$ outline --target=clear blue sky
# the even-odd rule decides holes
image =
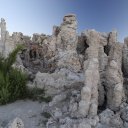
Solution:
[[[116,29],[118,32],[120,42],[121,41],[122,41],[124,37],[128,36],[128,0],[0,0],[0,17],[6,18],[5,19],[7,23],[7,28],[11,33],[14,32],[22,32],[25,34],[30,35],[33,33],[42,33],[51,34],[53,25],[59,25],[62,21],[64,15],[70,13],[74,13],[77,15],[78,23],[78,31],[79,33],[84,30],[87,29],[96,29],[97,31],[106,32],[112,31],[112,29]]]

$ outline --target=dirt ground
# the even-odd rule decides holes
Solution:
[[[8,123],[17,117],[19,117],[23,122],[25,126],[25,128],[42,128],[43,126],[42,127],[42,122],[43,118],[41,112],[42,114],[42,109],[43,103],[40,103],[36,101],[24,100],[26,101],[17,101],[13,103],[6,105],[0,106],[0,127],[4,127],[5,128]]]

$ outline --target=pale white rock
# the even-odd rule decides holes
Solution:
[[[115,114],[114,113],[114,112],[109,109],[104,110],[101,114],[99,114],[100,123],[99,125],[98,123],[96,128],[101,128],[99,127],[103,128],[104,125],[106,128],[111,127],[122,128],[123,124],[123,123],[120,117],[119,113]]]
[[[107,67],[106,72],[106,79],[107,87],[106,85],[107,89],[107,104],[110,109],[114,110],[118,110],[120,105],[121,105],[123,97],[124,97],[123,81],[122,70],[121,72],[122,62],[122,46],[119,44],[117,43],[111,47],[110,54],[110,58],[109,58]]]
[[[57,94],[65,88],[63,87],[69,87],[74,84],[78,84],[79,82],[83,82],[84,80],[83,73],[76,73],[72,72],[69,70],[65,69],[61,69],[60,71],[55,72],[51,74],[47,73],[42,73],[38,72],[36,75],[33,85],[29,85],[27,86],[34,87],[40,88],[44,89],[42,88],[46,89],[46,93],[50,95]]]
[[[78,54],[77,55],[76,51],[70,51],[72,50],[65,52],[60,52],[59,57],[59,62],[57,64],[58,67],[62,68],[66,67],[73,71],[77,72],[81,70],[81,66]]]
[[[82,88],[81,93],[81,100],[79,104],[79,114],[82,116],[86,117],[87,115],[92,116],[93,116],[97,115],[98,101],[98,86],[100,79],[99,68],[98,53],[98,49],[100,41],[100,37],[99,33],[98,33],[94,30],[89,30],[85,32],[85,34],[87,39],[87,43],[89,46],[86,51],[87,56],[87,60],[84,63],[85,79],[85,86]]]
[[[89,124],[93,127],[94,127],[98,124],[99,120],[99,116],[96,116],[89,118]]]
[[[56,95],[55,98],[54,96],[52,100],[49,104],[49,106],[51,106],[55,105],[60,102],[66,99],[67,98],[66,94],[60,93],[62,94]]]
[[[3,55],[4,55],[5,49],[6,35],[7,31],[6,30],[6,24],[5,19],[1,18],[0,27],[0,33],[1,31],[0,35],[1,33],[0,38],[1,36],[0,43],[0,51],[2,54]]]
[[[110,46],[117,42],[117,32],[118,31],[114,30],[113,31],[109,33],[109,37],[108,44]]]
[[[17,117],[18,118],[15,118],[8,128],[24,128],[24,124],[22,120],[21,119]]]
[[[87,128],[85,127],[89,128],[96,127],[96,126],[99,121],[99,120],[98,116],[94,116],[93,118],[84,118],[79,120],[80,124],[79,122],[78,128]]]
[[[71,14],[64,16],[63,22],[60,27],[60,32],[59,32],[57,37],[56,40],[56,47],[57,53],[56,51],[57,59],[57,67],[62,68],[67,68],[76,72],[79,72],[81,70],[81,66],[79,57],[76,50],[76,47],[78,39],[76,31],[77,25],[76,16],[72,14]]]
[[[109,109],[106,109],[106,110],[102,112],[99,116],[99,118],[102,123],[102,124],[106,124],[109,125],[110,123],[111,117],[115,116],[114,115],[114,112]]]
[[[44,34],[42,34],[34,33],[32,38],[32,42],[35,43],[37,43],[42,44],[45,39],[47,39],[47,36]]]
[[[62,115],[62,113],[60,109],[56,108],[54,114],[55,119],[56,118],[60,118]]]

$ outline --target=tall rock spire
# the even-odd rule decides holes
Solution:
[[[0,47],[0,51],[3,55],[4,54],[5,48],[6,34],[6,23],[4,19],[2,17],[1,20],[0,24],[1,34],[1,38]]]

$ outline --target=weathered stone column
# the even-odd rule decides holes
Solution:
[[[85,32],[85,35],[87,39],[87,42],[86,42],[88,45],[89,46],[86,51],[87,57],[87,61],[86,59],[84,63],[85,77],[85,86],[82,88],[81,93],[81,101],[79,103],[79,114],[83,117],[89,116],[93,116],[97,115],[98,103],[98,86],[100,79],[99,68],[98,51],[100,43],[100,37],[99,33],[94,30],[87,30],[89,31]]]
[[[77,32],[76,33],[77,25],[76,16],[74,14],[71,14],[64,16],[63,22],[60,27],[60,31],[57,37],[56,49],[57,49],[58,61],[57,66],[60,68],[67,68],[71,70],[76,72],[80,71],[81,67],[81,66],[78,56],[76,49],[76,47],[78,39]]]
[[[1,19],[1,24],[0,22],[1,32],[1,42],[0,46],[2,51],[1,52],[4,56],[5,49],[6,35],[6,23],[4,19],[2,17]]]
[[[114,111],[118,110],[124,96],[123,85],[123,79],[121,67],[122,67],[122,45],[118,43],[114,43],[111,47],[110,51],[109,56],[108,64],[106,72],[106,80],[107,86],[106,84],[107,92],[107,105],[110,109]]]

